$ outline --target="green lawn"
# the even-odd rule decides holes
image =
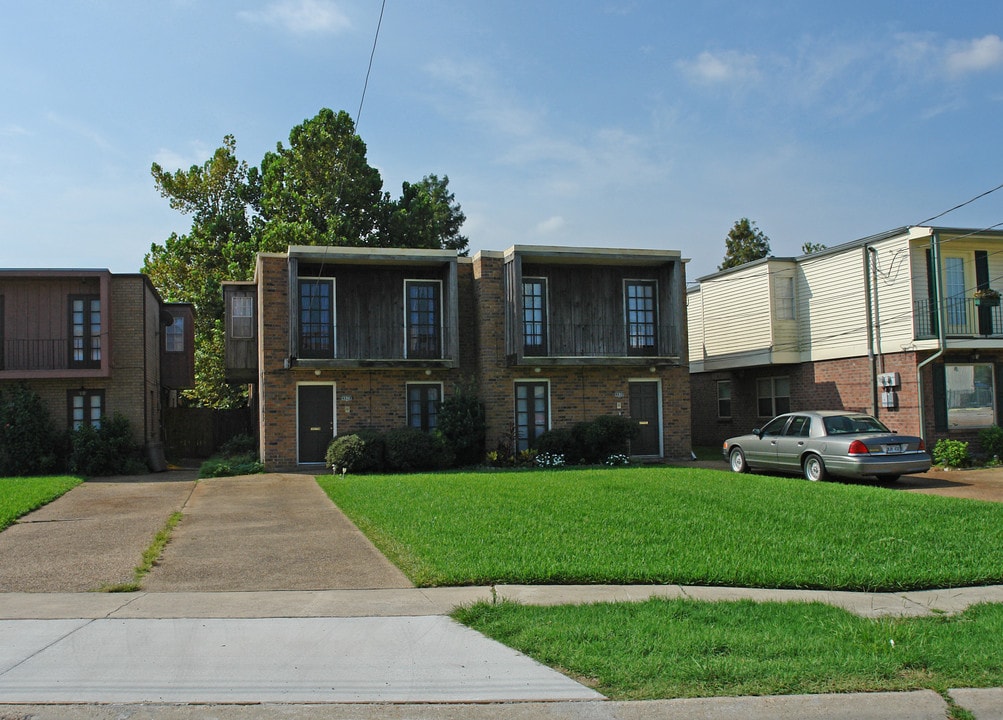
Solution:
[[[1003,583],[1003,505],[905,493],[888,489],[688,468],[641,467],[611,469],[378,476],[319,477],[318,481],[333,500],[416,584],[425,586],[503,583],[648,583],[885,591]]]
[[[652,600],[643,603],[601,604],[582,606],[534,607],[509,603],[476,605],[456,611],[453,616],[473,628],[570,675],[614,699],[651,699],[680,697],[890,691],[930,688],[943,694],[950,687],[1003,687],[1003,605],[980,605],[953,617],[863,619],[840,609],[817,603],[698,602],[686,600]]]
[[[14,523],[16,519],[50,502],[82,482],[81,478],[65,476],[53,476],[49,477],[26,477],[0,478],[0,531]]]

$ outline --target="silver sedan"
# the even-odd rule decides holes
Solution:
[[[727,439],[723,445],[723,455],[733,471],[766,470],[803,474],[810,481],[823,481],[830,475],[853,478],[872,477],[892,481],[904,474],[923,473],[931,467],[931,460],[922,438],[896,434],[870,415],[842,411],[803,411],[780,415],[750,434]]]

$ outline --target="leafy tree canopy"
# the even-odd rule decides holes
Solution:
[[[258,251],[285,251],[289,245],[326,245],[454,249],[465,254],[468,241],[460,232],[465,217],[448,186],[448,176],[427,175],[417,183],[403,182],[401,198],[394,200],[382,190],[381,173],[367,163],[366,148],[347,112],[324,109],[291,130],[287,146],[277,142],[276,151],[266,153],[259,168],[237,159],[235,138],[229,134],[207,162],[184,170],[167,171],[155,162],[150,170],[157,188],[174,209],[193,218],[190,230],[183,234],[174,233],[162,244],[152,244],[142,268],[167,301],[192,302],[196,310],[196,389],[187,393],[190,402],[225,408],[241,401],[241,393],[223,382],[223,312],[221,282],[228,280],[246,280],[253,276],[255,256]]]
[[[802,246],[802,253],[806,255],[816,253],[827,249],[826,244],[812,242],[804,242]]]
[[[718,269],[723,270],[741,265],[756,260],[770,256],[770,247],[769,238],[757,227],[755,222],[745,218],[736,221],[726,238],[726,254]]]

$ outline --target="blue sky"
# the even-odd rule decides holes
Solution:
[[[464,211],[471,251],[537,244],[679,249],[689,259],[689,280],[714,271],[723,257],[725,235],[737,218],[750,217],[770,237],[774,255],[796,255],[806,240],[830,246],[928,218],[1003,182],[1003,7],[997,2],[882,2],[603,0],[388,0],[358,129],[390,194],[430,173],[445,175]],[[298,124],[325,106],[357,115],[380,9],[380,0],[164,0],[153,2],[11,0],[4,5],[5,37],[0,52],[0,267],[106,267],[117,272],[137,272],[150,246],[189,226],[157,193],[149,173],[153,161],[172,169],[203,163],[228,133],[236,136],[238,156],[254,165]],[[937,221],[947,226],[986,227],[1003,222],[1002,190]]]

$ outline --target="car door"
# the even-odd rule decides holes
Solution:
[[[811,418],[807,416],[794,414],[782,434],[777,440],[776,446],[777,450],[777,468],[785,471],[800,472],[801,468],[800,458],[806,447],[811,425]]]
[[[772,420],[760,429],[758,436],[750,437],[748,443],[742,446],[745,454],[747,463],[752,467],[769,468],[775,468],[777,464],[777,443],[790,419],[790,415],[782,415]]]

